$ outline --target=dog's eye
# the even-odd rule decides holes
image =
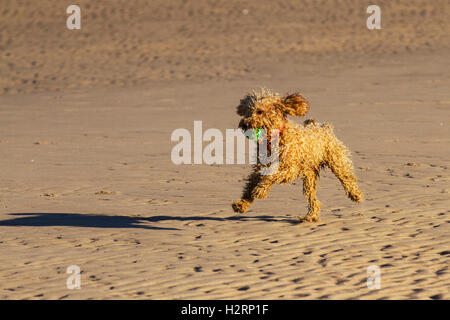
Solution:
[[[263,112],[262,110],[258,110],[257,109],[256,114],[260,115],[264,113]]]

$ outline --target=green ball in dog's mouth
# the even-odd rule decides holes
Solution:
[[[254,129],[254,137],[256,141],[258,141],[262,133],[262,129],[261,128],[258,128]]]

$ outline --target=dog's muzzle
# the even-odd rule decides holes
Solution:
[[[248,130],[249,128],[249,127],[246,121],[244,120],[246,119],[242,119],[239,123],[238,127],[244,131]]]

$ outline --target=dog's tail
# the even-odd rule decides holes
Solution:
[[[311,126],[320,127],[328,130],[332,132],[333,130],[333,125],[329,123],[322,123],[315,121],[317,120],[312,119],[308,119],[303,122],[305,128],[306,127]]]

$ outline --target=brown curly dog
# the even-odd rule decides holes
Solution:
[[[278,169],[275,173],[268,175],[261,174],[261,163],[254,165],[254,170],[249,176],[241,199],[235,201],[232,206],[235,212],[244,213],[254,200],[266,198],[273,184],[280,183],[291,183],[301,176],[303,180],[303,192],[308,202],[308,213],[301,221],[315,222],[319,221],[320,203],[316,196],[316,192],[320,169],[326,166],[330,168],[342,184],[349,198],[356,202],[361,202],[363,198],[362,192],[358,189],[357,179],[354,173],[349,151],[335,136],[330,124],[318,124],[313,120],[305,121],[303,127],[287,119],[287,115],[296,116],[303,116],[309,112],[309,103],[301,94],[295,93],[282,97],[263,88],[260,92],[253,92],[242,99],[237,109],[238,115],[243,116],[238,127],[245,131],[251,129],[263,129],[267,132],[278,130]],[[266,139],[269,146],[271,137],[268,133]]]

